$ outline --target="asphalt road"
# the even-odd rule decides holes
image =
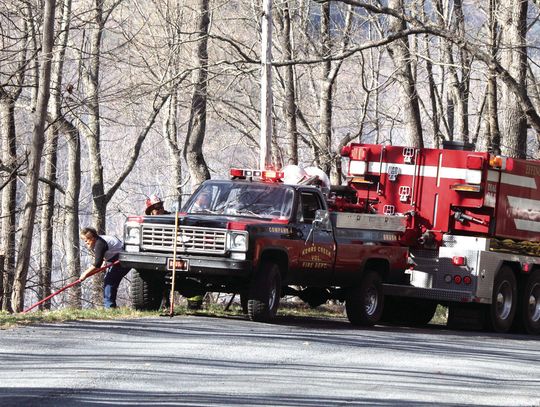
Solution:
[[[280,317],[275,324],[253,323],[240,318],[183,317],[114,321],[83,321],[25,327],[0,331],[0,406],[118,405],[145,405],[326,406],[367,405],[371,406],[410,405],[418,406],[511,405],[540,407],[540,338],[536,337],[453,331],[440,328],[412,329],[381,326],[369,329],[355,329],[345,320],[326,320]]]

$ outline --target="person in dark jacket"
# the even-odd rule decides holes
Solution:
[[[123,247],[123,242],[114,236],[102,235],[98,235],[96,229],[90,227],[86,227],[81,230],[80,235],[88,248],[94,255],[94,263],[86,269],[80,276],[81,281],[85,280],[92,272],[99,268],[118,260],[119,254]],[[104,279],[104,308],[117,308],[116,300],[118,288],[122,279],[129,271],[129,269],[123,268],[119,263],[107,269]]]

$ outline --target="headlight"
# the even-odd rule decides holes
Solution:
[[[126,225],[124,243],[127,245],[140,245],[140,227],[139,225],[135,226]]]
[[[247,251],[248,241],[248,236],[246,232],[230,232],[229,235],[229,250],[232,251],[246,252]]]

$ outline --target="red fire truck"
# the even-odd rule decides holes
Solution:
[[[342,155],[347,161],[347,183],[349,191],[335,195],[331,206],[335,211],[364,212],[392,218],[401,218],[406,224],[405,230],[399,234],[399,243],[410,248],[410,264],[402,284],[385,284],[386,308],[383,319],[423,323],[431,317],[434,305],[440,303],[449,306],[448,324],[456,326],[487,326],[498,332],[506,332],[515,326],[533,334],[540,334],[540,191],[540,162],[494,156],[485,152],[466,151],[458,144],[457,148],[434,149],[362,144],[350,144],[343,149]],[[348,224],[355,228],[354,215],[350,213]]]
[[[167,278],[174,267],[180,273],[174,288],[187,296],[212,291],[239,293],[250,319],[264,321],[274,318],[281,295],[296,295],[314,307],[334,298],[345,302],[348,317],[354,324],[369,325],[383,321],[402,324],[423,325],[431,320],[439,303],[449,307],[449,326],[481,327],[486,325],[497,332],[505,332],[515,327],[534,334],[540,333],[540,194],[537,189],[540,179],[540,163],[457,149],[427,149],[361,144],[352,144],[343,148],[342,155],[348,162],[345,168],[346,184],[325,189],[305,184],[320,182],[325,176],[307,174],[293,183],[274,171],[232,170],[232,180],[208,180],[195,192],[176,219],[174,215],[129,217],[125,227],[125,251],[119,256],[123,264],[136,270],[131,287],[135,308],[158,308]]]

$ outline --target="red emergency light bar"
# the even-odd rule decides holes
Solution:
[[[275,182],[282,180],[284,176],[283,171],[269,170],[240,169],[231,169],[230,174],[231,178],[241,179],[254,178],[258,178],[264,181]]]

